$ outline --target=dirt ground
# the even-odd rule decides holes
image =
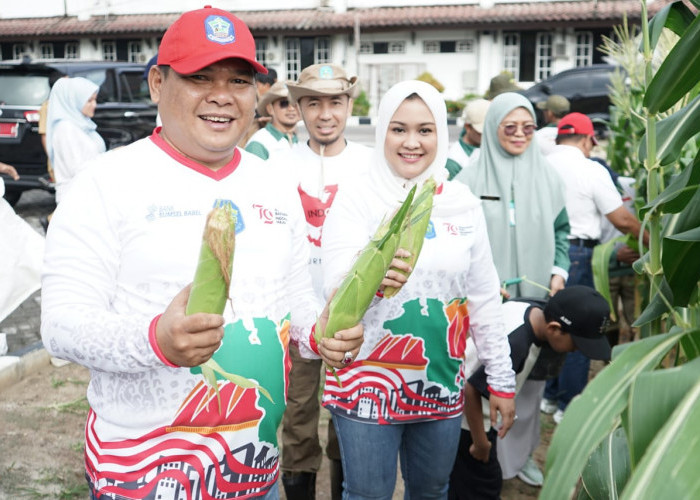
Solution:
[[[84,425],[88,406],[85,397],[89,375],[87,370],[74,364],[58,368],[49,365],[0,393],[0,499],[85,499],[89,497],[84,475],[83,461]],[[539,489],[527,485],[516,478],[505,482],[502,496],[503,500],[519,500],[536,499]],[[542,443],[536,451],[535,457],[540,466],[544,464],[546,449],[554,427],[550,416],[542,416]],[[317,500],[330,499],[328,464],[325,457],[317,481]],[[403,497],[403,489],[399,478],[394,498],[399,499]],[[324,410],[321,426],[327,425],[328,415]],[[325,429],[321,429],[320,436],[326,435]],[[281,499],[285,498],[281,487]]]

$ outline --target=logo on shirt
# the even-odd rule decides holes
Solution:
[[[186,209],[172,205],[151,205],[147,208],[146,221],[153,222],[158,219],[187,217],[194,216],[201,216],[202,214],[201,210],[197,209]]]
[[[235,41],[235,32],[232,23],[220,16],[213,15],[206,17],[205,22],[206,38],[211,41],[221,44],[228,44]]]
[[[257,213],[260,220],[265,224],[275,224],[273,223],[284,225],[288,222],[288,214],[279,210],[275,209],[269,209],[261,204],[253,204],[252,207]]]
[[[219,207],[228,206],[231,210],[236,219],[235,228],[235,234],[239,234],[241,232],[245,229],[245,223],[241,212],[237,205],[230,200],[216,199],[214,203],[212,208]]]
[[[430,220],[428,226],[426,230],[425,239],[432,239],[436,237],[436,233],[434,225],[432,221],[433,220]]]
[[[319,247],[321,246],[322,228],[327,214],[335,198],[339,186],[337,185],[329,185],[325,186],[321,197],[315,197],[305,192],[300,184],[298,187],[303,209],[308,225],[308,233],[307,238],[313,245]]]
[[[463,226],[452,224],[444,221],[443,225],[448,235],[457,236],[465,236],[470,234],[474,232],[474,226]]]

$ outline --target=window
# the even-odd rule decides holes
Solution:
[[[331,55],[331,41],[329,37],[319,37],[315,39],[315,63],[317,64],[326,63],[330,63],[332,60]]]
[[[286,77],[289,80],[297,81],[301,69],[301,60],[300,39],[296,38],[288,38],[285,42]]]
[[[141,41],[130,41],[127,46],[128,60],[130,62],[142,62],[143,58],[141,50]]]
[[[591,65],[593,61],[593,34],[590,32],[578,32],[576,35],[576,45],[575,66],[578,67]]]
[[[266,38],[255,38],[256,56],[256,60],[261,64],[265,66],[267,65],[267,61],[266,54],[268,46]]]
[[[536,55],[535,59],[536,73],[536,80],[540,81],[549,77],[551,73],[552,63],[553,46],[552,33],[538,33],[536,39]]]
[[[504,70],[508,71],[512,74],[515,81],[519,81],[520,79],[519,65],[520,53],[520,40],[519,33],[504,33]]]
[[[67,59],[79,59],[79,42],[66,42],[64,51],[64,57]]]
[[[423,44],[423,52],[426,53],[438,53],[440,50],[440,45],[438,41],[424,41]]]
[[[23,43],[18,43],[20,44],[13,44],[12,48],[13,52],[13,59],[18,60],[22,59],[22,57],[28,53],[28,49],[27,45]]]
[[[373,45],[373,53],[376,54],[388,54],[389,52],[389,43],[387,42],[374,42]]]
[[[458,40],[456,43],[456,52],[465,53],[470,53],[474,52],[474,39],[466,39],[464,40]]]
[[[116,43],[113,41],[103,41],[102,46],[102,54],[103,60],[112,61],[117,61],[116,52]]]
[[[360,54],[372,54],[373,52],[373,47],[372,43],[368,42],[361,42],[360,45]]]
[[[40,44],[39,45],[40,53],[40,57],[43,59],[53,59],[54,57],[54,48],[52,43],[42,43]]]
[[[406,51],[406,43],[403,41],[395,41],[393,42],[389,42],[388,51],[389,53],[394,54],[404,54]]]

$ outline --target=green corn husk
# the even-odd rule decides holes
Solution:
[[[235,246],[235,236],[236,216],[230,205],[218,202],[207,216],[197,268],[186,307],[186,315],[202,312],[216,314],[223,314],[229,295]],[[200,366],[205,382],[216,392],[220,413],[221,411],[221,400],[216,377],[217,373],[235,384],[245,388],[256,388],[272,402],[269,392],[257,384],[244,377],[226,372],[215,360],[211,358]]]
[[[423,185],[413,202],[407,217],[408,223],[406,229],[402,231],[399,243],[399,247],[408,251],[410,256],[402,259],[410,264],[411,268],[414,267],[423,245],[425,239],[425,235],[429,225],[433,204],[433,199],[437,186],[434,179],[431,176]],[[399,289],[395,287],[387,286],[384,291],[384,298],[390,298],[397,294]],[[397,271],[409,277],[411,273],[399,270]]]
[[[398,248],[401,231],[405,228],[407,215],[416,190],[415,185],[408,194],[404,202],[388,223],[383,223],[362,251],[339,287],[329,305],[329,316],[325,331],[322,332],[320,323],[316,324],[315,339],[319,345],[322,337],[331,338],[340,330],[351,328],[361,321],[390,266],[393,258]],[[335,376],[335,370],[330,368]]]

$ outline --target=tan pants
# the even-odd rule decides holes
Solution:
[[[321,466],[322,452],[318,434],[318,428],[320,409],[320,397],[319,392],[321,377],[322,364],[321,360],[312,360],[301,357],[296,346],[290,344],[290,357],[292,361],[292,366],[288,391],[287,408],[282,421],[282,437],[281,470],[287,472],[317,472]],[[340,459],[337,441],[333,424],[329,421],[327,455],[332,459]]]

